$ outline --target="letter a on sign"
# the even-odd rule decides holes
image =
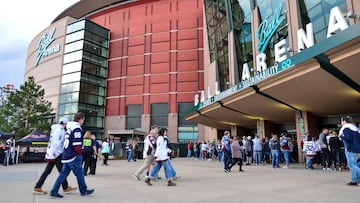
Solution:
[[[341,31],[346,29],[350,26],[348,24],[342,15],[340,10],[339,7],[335,6],[337,7],[332,8],[330,12],[328,28],[327,34],[327,38],[331,37],[332,35],[332,33],[334,33],[338,30],[340,29]]]

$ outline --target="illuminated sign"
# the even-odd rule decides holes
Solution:
[[[256,31],[256,36],[259,40],[258,45],[258,50],[263,54],[268,45],[272,37],[281,24],[284,22],[285,18],[281,13],[282,9],[282,4],[280,4],[278,8],[275,11],[273,17],[271,21],[268,20],[269,16],[266,16],[265,18],[259,26],[257,33]]]
[[[38,52],[35,64],[36,67],[38,65],[41,59],[58,52],[60,51],[60,45],[58,44],[52,47],[49,47],[55,39],[54,37],[56,29],[54,27],[49,33],[45,33],[40,39],[38,43]]]
[[[280,72],[296,65],[287,55],[287,51],[286,40],[284,39],[274,45],[275,60],[276,62],[274,66],[268,67],[266,63],[266,53],[260,53],[256,58],[255,75],[251,76],[247,62],[243,64],[243,69],[241,82],[230,88],[222,92],[217,90],[217,82],[215,85],[215,95],[213,96],[209,94],[210,91],[208,87],[208,94],[205,98],[205,91],[201,91],[200,96],[200,101],[198,93],[195,95],[194,104],[197,108],[201,108],[211,104],[235,93],[264,80]],[[346,20],[343,16],[340,9],[336,6],[330,10],[327,34],[327,38],[331,37],[335,32],[346,30],[349,26]],[[262,39],[261,48],[266,47],[268,42],[268,37],[272,36],[272,35],[278,26],[283,21],[280,15],[282,6],[280,5],[276,12],[272,21],[260,24],[259,29],[263,29],[257,33],[261,33]],[[307,48],[314,46],[314,35],[312,23],[306,24],[306,31],[302,28],[297,31],[298,49],[298,53]]]

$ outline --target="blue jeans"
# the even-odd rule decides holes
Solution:
[[[132,157],[132,151],[131,150],[127,150],[126,153],[126,157],[127,161],[130,161]]]
[[[218,151],[218,154],[219,162],[223,162],[224,160],[224,159],[223,156],[224,158],[223,151]]]
[[[279,159],[280,155],[279,150],[271,150],[272,160],[272,164],[273,168],[274,168],[279,166]]]
[[[306,158],[307,168],[312,169],[313,167],[313,157],[306,156]]]
[[[168,179],[168,180],[174,177],[172,176],[174,172],[171,168],[172,168],[169,158],[168,160],[160,162],[156,162],[154,167],[153,168],[150,173],[150,176],[151,178],[156,177],[162,166],[164,167],[164,171],[166,179]]]
[[[262,151],[254,151],[255,155],[255,161],[257,165],[261,164],[262,162]]]
[[[289,167],[290,161],[290,151],[284,150],[286,151],[282,151],[282,152],[284,156],[285,162],[287,167]]]
[[[198,151],[194,150],[194,156],[195,158],[199,158],[199,156]]]
[[[232,163],[231,152],[227,150],[224,149],[223,151],[224,155],[224,169],[227,169],[225,170],[229,169],[230,164]]]
[[[188,150],[187,157],[189,160],[191,158],[192,154],[192,150]]]
[[[82,156],[77,156],[72,162],[68,163],[63,163],[63,166],[61,171],[57,179],[56,180],[51,192],[52,195],[57,194],[60,187],[60,186],[66,178],[70,173],[72,170],[77,179],[79,189],[81,194],[85,194],[86,190],[87,190],[87,186],[85,182],[84,173],[82,166]]]
[[[357,162],[358,157],[358,153],[348,152],[346,149],[345,154],[347,159],[348,165],[349,169],[350,167],[351,175],[351,182],[356,183],[360,182],[360,168]]]

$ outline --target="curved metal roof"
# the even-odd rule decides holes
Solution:
[[[138,0],[87,0],[80,0],[80,1],[74,4],[65,10],[56,17],[52,22],[53,23],[67,16],[74,17],[72,18],[79,19],[101,9],[112,6],[117,4],[135,2]]]

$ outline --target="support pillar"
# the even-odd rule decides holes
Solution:
[[[299,162],[303,163],[304,162],[304,158],[301,144],[304,139],[306,139],[305,134],[307,132],[314,137],[318,136],[319,130],[319,125],[318,127],[319,120],[317,117],[312,114],[308,112],[297,111],[295,114],[296,130],[297,138],[298,156]]]
[[[272,132],[274,131],[274,126],[271,122],[264,120],[257,120],[257,135],[261,138],[270,137]]]

